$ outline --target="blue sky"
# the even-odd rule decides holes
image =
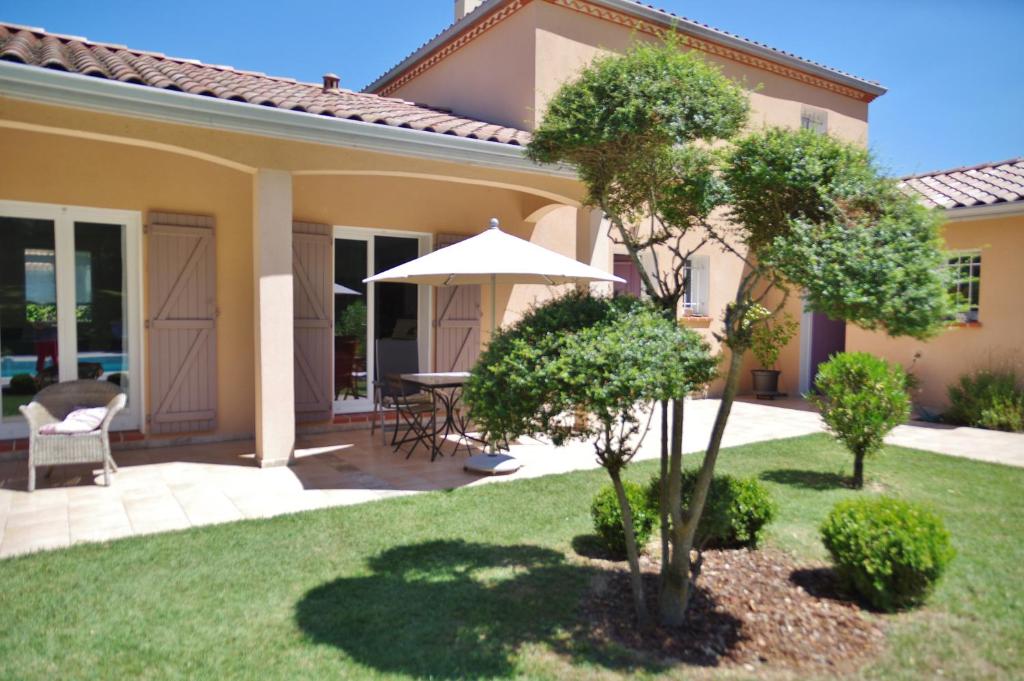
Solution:
[[[871,146],[882,164],[897,175],[1024,156],[1024,0],[674,0],[647,0],[658,7],[882,83],[891,90],[871,105]],[[121,1],[85,2],[70,0],[5,0],[0,6],[0,19],[183,57],[315,82],[328,70],[340,74],[344,87],[362,88],[452,21],[452,0],[224,0]]]

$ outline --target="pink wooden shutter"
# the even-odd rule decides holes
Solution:
[[[333,239],[331,226],[296,222],[293,228],[295,403],[296,419],[300,421],[330,420],[333,412],[332,378],[334,325],[333,276]]]
[[[215,430],[217,403],[216,325],[216,291],[214,221],[212,217],[154,212],[150,214],[146,234],[148,261],[148,333],[150,373],[150,432],[160,434]]]
[[[456,371],[469,371],[477,360],[480,352],[481,334],[481,288],[478,284],[469,286],[436,287],[436,316],[434,324],[436,329],[435,348],[435,366],[437,371],[445,372]],[[463,236],[442,234],[437,236],[436,245],[439,249],[467,238]]]

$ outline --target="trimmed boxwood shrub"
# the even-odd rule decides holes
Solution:
[[[602,487],[592,500],[591,513],[595,530],[610,555],[616,558],[624,558],[626,554],[625,535],[622,524],[622,517],[614,488],[609,484]],[[653,514],[647,502],[647,494],[643,487],[636,483],[624,481],[623,485],[633,514],[634,531],[638,549],[641,551],[650,539],[658,516],[656,507]]]
[[[822,541],[834,560],[837,572],[847,585],[863,597],[875,608],[888,612],[922,604],[955,554],[949,534],[940,518],[924,507],[888,497],[870,499],[854,499],[837,503],[821,527]]]
[[[756,547],[763,539],[765,527],[776,515],[777,507],[767,488],[755,478],[738,478],[725,474],[714,476],[708,492],[708,496],[695,537],[695,545],[713,548],[723,548]],[[684,506],[692,496],[698,474],[696,470],[683,471],[682,482],[682,498]],[[653,477],[647,491],[649,506],[654,517],[658,516],[660,489],[660,477]]]
[[[24,395],[30,395],[34,394],[39,390],[34,378],[29,374],[23,373],[12,376],[9,385],[8,390],[11,394]]]

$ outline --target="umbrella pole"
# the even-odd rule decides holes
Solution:
[[[489,343],[493,341],[497,329],[496,322],[496,274],[491,273],[490,294],[491,318],[491,333]],[[497,451],[494,442],[488,442],[488,451],[491,456],[495,455]]]

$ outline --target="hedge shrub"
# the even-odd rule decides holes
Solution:
[[[777,507],[767,488],[755,478],[738,478],[725,474],[714,476],[695,539],[695,544],[715,548],[757,547],[763,539],[765,527],[776,515]],[[682,482],[682,498],[684,507],[693,494],[698,474],[696,470],[683,471]],[[652,515],[658,516],[660,493],[660,477],[653,477],[648,487],[647,496]]]
[[[595,530],[611,556],[618,559],[626,558],[626,546],[621,513],[614,487],[610,484],[602,487],[592,500],[591,513]],[[657,508],[651,509],[648,503],[646,491],[641,485],[624,480],[623,484],[633,515],[634,531],[638,549],[641,552],[650,539],[658,517]]]
[[[955,554],[949,534],[940,518],[924,507],[888,497],[870,499],[853,499],[837,503],[821,527],[822,540],[844,582],[876,608],[885,611],[894,611],[923,603]]]
[[[34,378],[29,374],[23,373],[12,376],[9,385],[8,390],[11,394],[22,395],[32,395],[39,391]]]
[[[951,405],[945,416],[946,420],[958,424],[997,430],[1016,432],[1024,432],[1024,387],[1013,370],[984,370],[959,377],[958,382],[947,389]]]

